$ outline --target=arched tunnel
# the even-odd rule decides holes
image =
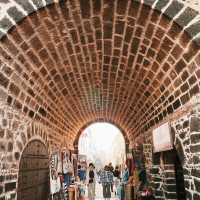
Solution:
[[[54,0],[12,0],[4,1],[0,2],[0,156],[1,160],[0,169],[0,200],[7,199],[17,199],[20,173],[20,164],[24,157],[23,152],[34,151],[41,152],[43,169],[47,169],[47,160],[52,151],[66,147],[77,153],[78,139],[82,130],[89,124],[93,122],[109,122],[118,126],[124,135],[128,148],[134,150],[140,145],[144,155],[148,178],[155,191],[156,199],[179,199],[177,190],[176,171],[174,165],[175,150],[181,161],[187,199],[195,200],[200,198],[200,109],[199,105],[200,81],[200,7],[198,1],[168,0]],[[169,121],[173,140],[173,150],[160,153],[153,153],[152,130]],[[30,198],[25,195],[22,199]]]

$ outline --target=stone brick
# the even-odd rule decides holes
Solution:
[[[5,192],[11,191],[15,189],[16,189],[16,182],[12,182],[10,183],[6,183],[5,186]]]
[[[12,142],[9,142],[8,145],[7,150],[8,152],[12,152],[13,148],[13,146]]]
[[[32,13],[34,10],[34,8],[29,1],[19,0],[15,0],[18,4],[22,6],[24,9],[25,10],[29,13]]]
[[[200,22],[197,22],[193,24],[184,30],[192,37],[196,37],[194,36],[199,33],[200,29]]]
[[[9,91],[12,92],[10,93],[16,96],[18,96],[18,95],[20,91],[19,87],[17,86],[13,83],[11,83],[9,87]]]
[[[193,132],[200,132],[200,118],[198,117],[191,117],[190,127],[190,131]]]
[[[12,7],[7,10],[8,13],[11,17],[16,23],[23,19],[25,16],[22,12],[20,12],[16,7]]]
[[[169,6],[164,12],[168,17],[172,18],[178,14],[184,6],[183,4],[177,1],[173,1]]]
[[[10,80],[1,73],[0,74],[0,85],[1,85],[6,88],[8,85],[9,81]]]
[[[38,8],[42,8],[44,5],[42,0],[32,0],[33,4]]]
[[[200,152],[200,145],[191,145],[190,148],[191,153],[196,153]]]
[[[186,63],[182,60],[181,60],[176,64],[175,69],[178,74],[186,67]]]
[[[199,90],[199,85],[197,83],[195,86],[190,89],[190,95],[191,97],[199,93],[200,89]]]
[[[165,6],[167,5],[168,1],[169,0],[164,0],[162,1],[157,1],[155,8],[159,10],[160,10]]]
[[[165,193],[166,198],[169,199],[177,199],[176,193]]]
[[[80,1],[81,9],[82,17],[85,18],[90,18],[90,4],[88,0],[87,2],[83,0]]]
[[[5,30],[9,30],[13,25],[11,21],[6,17],[2,18],[0,21],[0,25],[1,29]],[[3,34],[2,35],[3,37]]]
[[[196,11],[193,9],[189,7],[187,7],[184,11],[184,12],[180,14],[178,18],[175,19],[176,23],[177,23],[182,27],[187,26],[188,23],[198,15],[197,11]]]

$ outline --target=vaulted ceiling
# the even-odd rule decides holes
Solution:
[[[107,121],[118,125],[127,135],[131,139],[162,120],[188,102],[191,97],[199,92],[200,67],[199,42],[198,34],[200,30],[197,18],[199,13],[177,1],[147,1],[143,4],[139,1],[123,0],[114,1],[104,0],[87,1],[83,0],[69,0],[49,5],[33,13],[21,20],[29,9],[42,6],[34,1],[16,1],[19,6],[12,6],[6,10],[9,17],[4,17],[0,22],[1,30],[8,27],[9,31],[6,35],[2,30],[0,46],[0,78],[1,100],[7,103],[32,118],[66,133],[74,140],[80,129],[92,121]],[[12,20],[17,20],[17,25],[13,27]]]

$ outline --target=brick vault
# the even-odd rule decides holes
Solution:
[[[154,127],[172,116],[173,118],[190,109],[191,106],[187,107],[193,97],[199,93],[200,83],[200,53],[199,48],[200,42],[199,2],[191,4],[193,8],[189,7],[190,1],[145,0],[141,1],[132,0],[87,0],[54,1],[48,0],[10,0],[8,1],[0,1],[0,101],[0,154],[5,164],[4,168],[16,170],[22,150],[31,138],[39,138],[48,145],[49,151],[66,144],[72,149],[81,130],[88,124],[94,121],[105,121],[115,123],[123,132],[126,139],[132,143],[149,132]]]

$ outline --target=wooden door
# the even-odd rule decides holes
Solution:
[[[48,152],[46,147],[41,141],[37,140],[32,140],[26,147],[23,152],[21,157],[19,170],[18,187],[17,199],[20,200],[46,200],[48,199],[49,191],[49,165]]]

